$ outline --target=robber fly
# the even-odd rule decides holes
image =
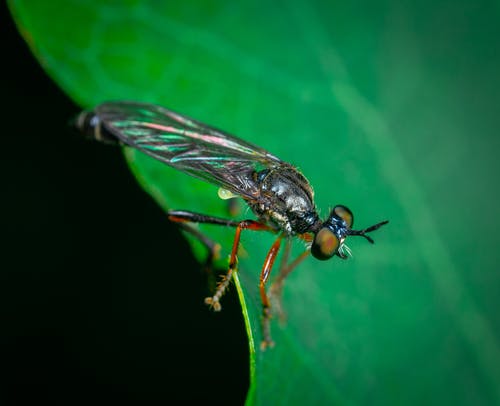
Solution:
[[[372,238],[366,234],[389,222],[384,221],[361,230],[352,229],[354,217],[351,211],[343,205],[336,205],[324,221],[319,218],[313,198],[313,190],[306,178],[294,167],[259,147],[202,123],[157,105],[124,101],[103,103],[91,111],[81,112],[76,121],[76,127],[86,135],[102,142],[125,145],[137,149],[170,166],[195,177],[214,184],[243,199],[259,219],[236,221],[188,211],[172,210],[168,212],[169,219],[182,225],[193,223],[206,223],[232,227],[236,228],[227,274],[218,285],[213,296],[206,298],[205,302],[216,311],[221,310],[220,299],[227,289],[237,265],[237,254],[242,230],[260,230],[276,233],[277,237],[266,257],[261,271],[259,288],[263,307],[263,338],[262,348],[272,344],[269,323],[271,315],[271,303],[266,289],[266,285],[283,240],[289,241],[295,236],[305,241],[308,247],[305,252],[294,261],[283,267],[277,280],[279,286],[293,268],[310,253],[319,260],[326,260],[335,256],[346,259],[350,253],[344,242],[347,236],[361,236],[373,243]],[[209,248],[213,250],[214,244],[194,228],[187,228]]]

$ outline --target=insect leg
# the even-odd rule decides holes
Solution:
[[[171,221],[182,223],[184,222],[203,223],[227,226],[236,227],[236,230],[227,273],[218,285],[214,295],[205,299],[205,303],[216,311],[221,311],[220,299],[225,292],[230,282],[237,265],[237,256],[242,230],[246,229],[258,231],[274,231],[273,228],[264,223],[252,220],[248,220],[238,221],[200,214],[188,211],[169,211],[168,214]]]
[[[169,210],[168,213],[168,217],[170,221],[181,223],[186,222],[199,223],[203,223],[236,227],[240,224],[240,221],[237,221],[218,217],[206,215],[189,211],[179,210]]]
[[[310,253],[310,249],[307,249],[290,263],[286,264],[282,261],[282,266],[278,275],[271,285],[270,290],[270,295],[273,299],[273,302],[276,308],[276,313],[278,314],[281,321],[285,321],[286,317],[286,314],[283,309],[282,302],[282,293],[285,279]]]
[[[272,301],[275,314],[277,314],[281,322],[285,322],[286,318],[286,314],[282,305],[282,294],[285,278],[310,254],[310,248],[307,249],[293,261],[289,263],[288,261],[290,256],[292,241],[289,237],[281,260],[279,273],[273,282],[269,290],[269,295]],[[308,234],[300,234],[296,236],[309,244],[312,242],[312,236]]]
[[[263,265],[260,277],[260,282],[259,286],[261,299],[263,307],[263,318],[262,322],[263,340],[261,344],[261,349],[265,350],[268,346],[271,347],[275,345],[271,338],[270,330],[271,304],[269,298],[266,292],[265,286],[268,280],[274,263],[277,257],[282,242],[283,234],[280,234],[271,247],[267,255]]]
[[[229,265],[227,273],[217,287],[216,291],[212,297],[207,297],[204,302],[216,311],[221,311],[220,299],[225,292],[230,282],[237,265],[237,254],[240,242],[241,234],[242,230],[246,229],[258,231],[272,231],[273,229],[267,225],[253,220],[243,220],[238,223],[236,230],[229,262]]]
[[[285,312],[284,312],[281,299],[281,289],[278,291],[276,288],[276,283],[274,280],[269,290],[269,296],[273,308],[273,312],[278,315],[279,321],[284,322],[286,318]],[[278,278],[279,278],[284,268],[288,266],[291,251],[292,243],[292,238],[287,238],[280,262]]]

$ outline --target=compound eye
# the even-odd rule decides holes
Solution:
[[[339,240],[337,236],[327,227],[322,227],[315,236],[311,248],[311,252],[314,257],[320,260],[326,260],[330,258],[335,255],[339,246]]]
[[[333,212],[339,217],[343,220],[345,221],[349,228],[351,228],[353,224],[353,215],[351,211],[346,206],[340,205],[338,205],[334,207]]]

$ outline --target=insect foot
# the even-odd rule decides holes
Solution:
[[[230,268],[227,274],[222,279],[218,284],[215,294],[211,297],[205,298],[205,302],[209,307],[215,311],[220,311],[221,309],[220,299],[224,294],[229,286],[233,272],[233,268]]]
[[[206,297],[204,301],[210,308],[217,312],[219,312],[221,309],[221,305],[218,297],[212,296],[214,297]]]
[[[274,341],[272,339],[268,338],[269,339],[263,339],[260,345],[260,347],[261,351],[265,351],[268,348],[273,348],[275,345]]]

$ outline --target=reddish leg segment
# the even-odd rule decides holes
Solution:
[[[292,271],[295,268],[309,255],[310,251],[311,250],[307,249],[300,255],[296,259],[289,263],[288,262],[291,250],[291,240],[289,237],[286,242],[285,250],[283,254],[280,266],[280,271],[278,275],[272,285],[270,295],[274,295],[278,290],[278,285],[280,291],[283,283],[286,278]],[[312,236],[308,234],[300,234],[296,236],[309,244],[312,240]]]
[[[216,311],[221,311],[220,299],[228,288],[233,274],[236,269],[237,263],[237,256],[242,230],[267,231],[274,231],[274,229],[264,223],[252,220],[237,221],[211,216],[201,214],[188,211],[169,211],[168,215],[170,220],[175,222],[182,223],[186,222],[201,223],[236,227],[236,230],[227,273],[218,285],[214,295],[205,299],[205,303]]]
[[[306,250],[301,254],[294,260],[288,264],[282,266],[278,275],[271,285],[269,294],[275,307],[275,313],[278,314],[280,321],[283,322],[286,320],[286,314],[283,309],[282,302],[282,294],[285,278],[310,254],[310,250]]]
[[[218,285],[214,295],[205,299],[205,303],[216,311],[220,311],[221,307],[220,300],[226,291],[237,268],[237,257],[241,236],[242,230],[267,231],[275,232],[276,230],[264,223],[252,220],[235,221],[186,211],[169,211],[169,219],[175,222],[182,223],[189,222],[222,225],[236,228],[233,244],[229,261],[229,265],[227,273]],[[280,234],[271,247],[265,259],[260,276],[259,290],[263,307],[262,322],[263,340],[261,344],[261,350],[274,345],[271,337],[270,329],[271,309],[271,303],[268,295],[266,291],[266,286],[274,264],[279,252],[284,234]],[[294,261],[290,264],[286,265],[290,248],[288,243],[287,252],[278,277],[280,288],[283,281],[299,261]],[[210,245],[201,234],[192,230],[186,230],[196,236],[210,249]]]
[[[228,272],[227,273],[218,285],[215,294],[211,297],[207,297],[204,302],[216,311],[221,311],[220,299],[223,295],[228,287],[232,277],[233,273],[236,269],[237,263],[237,256],[242,230],[246,229],[258,231],[267,231],[272,230],[270,227],[263,223],[251,220],[245,220],[238,223],[236,230],[229,262]]]
[[[280,249],[283,235],[280,235],[272,245],[266,257],[261,273],[259,286],[261,299],[263,307],[262,324],[263,340],[261,344],[261,348],[262,350],[275,345],[271,338],[270,328],[271,310],[271,304],[268,296],[266,292],[265,286],[269,278],[271,271]]]

